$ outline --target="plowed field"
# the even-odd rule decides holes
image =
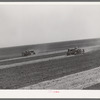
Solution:
[[[85,48],[86,52],[84,55],[68,56],[65,55],[65,51],[61,51],[54,53],[54,52],[52,53],[34,56],[25,57],[19,58],[10,59],[6,60],[1,60],[0,63],[1,63],[0,68],[0,88],[3,89],[17,89],[21,88],[22,90],[22,87],[26,87],[32,85],[37,84],[41,82],[50,80],[63,77],[69,75],[92,69],[100,66],[100,54],[99,47],[96,46],[95,48],[95,46],[90,48],[87,47]],[[63,88],[65,87],[61,88],[61,87],[57,89],[65,89]],[[73,87],[69,89],[74,89]],[[66,82],[68,81],[66,80],[65,80]],[[96,84],[95,81],[94,84]],[[89,78],[91,77],[90,75]],[[38,58],[39,57],[41,58]],[[88,79],[88,76],[87,77]],[[66,87],[65,88],[66,90]]]

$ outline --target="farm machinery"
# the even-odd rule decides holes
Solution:
[[[72,49],[68,49],[67,54],[68,55],[73,55],[84,54],[85,52],[85,50],[84,49],[74,48],[70,48]]]
[[[22,56],[26,56],[33,55],[36,53],[32,50],[27,50],[22,52]]]

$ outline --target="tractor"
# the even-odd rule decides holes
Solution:
[[[22,52],[22,56],[26,56],[33,55],[36,53],[32,50],[27,50]]]
[[[84,54],[85,52],[85,50],[84,49],[74,48],[70,48],[69,50],[68,48],[67,55],[73,55]]]

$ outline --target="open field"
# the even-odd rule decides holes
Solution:
[[[0,88],[3,89],[15,89],[27,86],[34,84],[36,84],[43,81],[54,79],[68,75],[73,74],[78,72],[87,70],[98,67],[100,64],[100,51],[95,51],[90,53],[90,52],[83,55],[74,56],[72,57],[68,57],[56,59],[45,61],[40,62],[36,63],[32,62],[34,63],[28,63],[24,65],[24,64],[17,66],[17,65],[13,67],[5,68],[0,70]]]
[[[43,53],[56,51],[65,50],[69,48],[76,47],[86,47],[100,45],[100,39],[87,39],[85,40],[80,40],[70,41],[60,42],[50,43],[42,44],[32,45],[20,46],[14,47],[0,48],[0,60],[3,59],[7,59],[12,58],[21,57],[21,54],[23,51],[32,49],[37,53],[35,54],[39,54]]]
[[[0,69],[9,68],[18,66],[31,64],[35,63],[39,63],[40,62],[53,60],[62,59],[70,57],[73,57],[74,55],[67,56],[66,53],[68,51],[64,50],[66,51],[62,50],[64,51],[58,51],[54,52],[44,53],[39,55],[35,55],[34,57],[34,55],[26,57],[22,57],[9,59],[1,60],[0,63]],[[85,53],[90,53],[95,51],[100,50],[100,46],[93,46],[91,47],[85,47]],[[78,56],[77,54],[76,56]]]
[[[66,54],[67,50],[59,50],[61,51],[56,51],[45,53],[34,55],[23,57],[14,58],[8,59],[0,60],[0,65],[6,65],[11,64],[20,63],[28,61],[33,61],[34,59],[34,61],[39,59],[52,58],[50,59],[57,57],[55,58],[64,57],[69,57],[71,56],[66,56]],[[100,46],[92,46],[90,47],[84,47],[85,51],[85,53],[90,52],[97,51],[95,50],[100,50]],[[40,61],[41,61],[41,60],[40,59]],[[1,68],[1,67],[0,66],[0,68]]]
[[[38,87],[36,88],[37,84],[39,84],[46,81],[50,88],[59,89],[68,89],[67,86],[68,86],[67,82],[71,84],[69,89],[75,89],[75,82],[77,85],[76,89],[81,89],[89,87],[98,83],[99,83],[98,79],[99,81],[99,75],[100,67],[99,69],[100,63],[100,50],[99,41],[98,44],[96,45],[92,45],[96,40],[91,42],[86,44],[86,43],[85,39],[83,44],[79,42],[76,41],[76,43],[72,44],[69,45],[73,45],[73,47],[80,44],[80,48],[84,48],[86,52],[84,55],[68,56],[66,54],[66,48],[70,47],[69,46],[67,42],[67,44],[65,43],[61,49],[59,45],[58,44],[59,49],[55,49],[56,47],[56,45],[50,49],[48,49],[47,52],[38,53],[38,54],[30,56],[24,57],[19,57],[21,56],[14,58],[16,57],[7,59],[7,56],[6,59],[4,59],[0,60],[0,89],[24,89],[21,87],[26,87],[31,85],[36,89],[38,89]],[[53,82],[57,82],[54,80],[59,80],[58,82],[58,88],[52,86]],[[41,87],[44,89],[44,83],[42,83]],[[66,84],[60,84],[59,82],[63,82]],[[68,80],[70,80],[72,79],[73,81],[68,82]],[[81,85],[79,84],[77,84],[77,82],[81,83]],[[98,42],[99,40],[97,38]],[[64,46],[65,44],[67,45],[65,46]],[[50,48],[52,47],[47,47]],[[70,77],[72,76],[73,78]],[[67,78],[62,78],[65,77]],[[88,41],[90,41],[89,39]],[[97,80],[95,80],[96,78]],[[88,85],[87,83],[88,81]],[[50,53],[49,51],[50,50]],[[86,84],[83,84],[84,83]]]

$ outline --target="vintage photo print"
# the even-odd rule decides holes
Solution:
[[[11,89],[18,90],[58,90],[53,93],[60,93],[59,89],[60,90],[100,90],[100,3],[56,3],[32,3],[0,3],[0,90],[13,90]]]

